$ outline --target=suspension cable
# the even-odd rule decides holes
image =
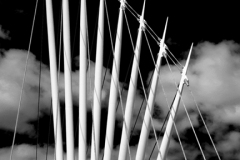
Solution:
[[[22,97],[24,86],[26,76],[28,61],[30,53],[30,49],[31,45],[33,32],[35,21],[37,9],[38,4],[38,0],[36,0],[36,6],[35,4],[34,14],[32,26],[31,31],[30,37],[30,41],[29,43],[27,55],[25,64],[24,75],[23,77],[21,89],[19,102],[17,111],[17,115],[15,125],[13,139],[11,149],[10,156],[10,160],[12,160],[13,151],[14,147],[14,144],[15,142],[17,129],[19,117],[21,105]]]

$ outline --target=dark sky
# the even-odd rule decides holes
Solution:
[[[229,101],[235,101],[239,108],[238,93],[232,86],[240,87],[236,80],[239,76],[239,57],[233,58],[235,53],[239,54],[239,48],[240,38],[238,33],[240,28],[238,8],[237,3],[227,2],[222,3],[218,2],[198,1],[191,2],[157,1],[152,1],[148,0],[146,3],[145,20],[154,31],[161,39],[166,19],[168,16],[169,20],[166,37],[166,43],[175,56],[182,62],[186,59],[186,55],[192,42],[196,46],[200,46],[196,51],[197,54],[204,52],[195,62],[192,69],[189,74],[193,76],[193,87],[199,85],[200,91],[196,89],[196,91],[200,97],[199,104],[204,107],[209,106],[221,106],[228,105]],[[3,30],[8,38],[0,38],[0,50],[18,49],[27,50],[29,46],[30,36],[35,6],[36,2],[32,0],[0,0],[0,34]],[[30,50],[36,57],[37,61],[42,61],[47,67],[49,62],[48,57],[47,32],[46,27],[45,2],[43,0],[39,0],[37,10]],[[223,113],[207,108],[204,119],[214,128],[219,129],[219,132],[211,131],[216,141],[220,143],[228,144],[232,141],[240,137],[235,131],[240,131],[240,127],[235,123],[236,119],[228,125],[219,125],[220,122],[215,122],[221,127],[217,128],[212,121],[210,115],[213,114],[215,118]],[[96,0],[89,0],[87,3],[89,34],[89,45],[91,60],[95,61],[95,48],[97,29],[98,10],[99,2]],[[127,84],[129,79],[128,68],[132,61],[133,51],[128,31],[126,19],[124,19],[123,30],[122,58],[121,63],[120,81],[124,82],[127,76]],[[79,47],[79,12],[80,8],[79,1],[70,1],[71,41],[72,57],[77,61]],[[149,76],[149,71],[153,71],[154,67],[148,47],[146,43],[146,38],[143,36],[140,67],[143,77],[145,85]],[[111,28],[111,32],[114,42],[120,4],[118,0],[106,0]],[[43,146],[48,142],[48,132],[45,131],[46,127],[50,120],[49,112],[43,110],[40,120],[39,139],[39,144]],[[105,11],[105,23],[104,66],[111,69],[112,57],[106,14]],[[61,16],[60,0],[53,0],[54,10],[56,44],[59,45],[60,20]],[[189,127],[180,133],[191,154],[191,149],[195,151],[197,147],[196,141],[192,140],[193,134]],[[126,8],[126,14],[134,44],[135,46],[139,22],[136,20]],[[36,144],[37,138],[37,134],[19,133],[17,136],[16,144],[20,144],[24,143],[34,145]],[[208,86],[208,83],[214,80],[203,79],[208,76],[217,81],[222,77],[223,89],[229,77],[230,81],[229,90],[219,95],[222,99],[218,98],[215,93],[221,93],[225,89],[217,90],[214,83]],[[6,142],[1,144],[0,148],[10,146],[13,132],[4,128],[0,130],[0,135],[6,138]],[[140,14],[142,9],[143,0],[129,0],[128,2],[136,12]],[[147,34],[155,59],[159,50],[157,43]],[[167,76],[163,80],[167,87],[167,92],[175,93],[175,88],[169,87],[168,74],[165,66],[162,74]],[[202,132],[203,124],[199,122],[196,128],[203,142],[209,143],[209,139],[205,141],[206,132]],[[219,58],[224,67],[220,65],[211,65],[210,60],[215,61],[211,56],[212,55]],[[35,119],[29,121],[34,127],[36,132],[38,123],[35,116]],[[229,157],[233,158],[238,150],[229,150]],[[73,74],[76,75],[79,66],[73,63]],[[207,146],[205,146],[209,157],[216,158],[212,150],[208,152]],[[106,108],[104,108],[102,123],[106,123]],[[116,122],[117,128],[116,132],[121,132],[121,122]],[[138,102],[142,101],[143,93],[138,93]],[[202,88],[208,88],[213,90],[212,92],[202,91]],[[137,143],[134,136],[131,145],[134,147]],[[49,143],[53,145],[53,135],[51,134]],[[62,111],[64,113],[64,101],[61,101]],[[165,105],[161,101],[156,103],[161,107]],[[161,108],[159,114],[163,114],[166,109]],[[120,139],[118,136],[115,143],[117,147]],[[226,142],[222,140],[223,135],[227,137]],[[194,111],[192,116],[199,120]],[[225,52],[224,48],[228,51],[226,56],[221,51]],[[227,117],[232,113],[227,110]],[[200,159],[197,156],[189,159]],[[229,66],[228,62],[232,62],[233,66]],[[158,115],[157,109],[153,115]],[[89,121],[91,118],[91,113],[89,112]],[[126,99],[127,89],[124,94]],[[204,67],[210,66],[209,70]],[[219,43],[224,41],[229,41],[225,43]],[[207,50],[200,50],[201,47]],[[235,50],[233,55],[231,50]],[[166,65],[165,60],[162,65]],[[226,118],[224,122],[230,120]],[[219,102],[214,101],[216,98]],[[91,126],[87,129],[91,130]],[[204,58],[209,58],[209,61]],[[75,104],[76,114],[77,109]]]
[[[184,59],[187,58],[181,54],[189,49],[192,42],[196,44],[207,41],[218,43],[224,40],[232,40],[236,42],[240,42],[240,39],[237,33],[240,27],[238,20],[237,5],[233,3],[226,3],[202,1],[196,2],[186,2],[162,1],[146,1],[146,7],[145,18],[147,22],[157,35],[161,38],[166,19],[169,16],[169,22],[167,31],[166,42],[172,52],[180,59]],[[28,49],[29,40],[35,5],[35,1],[25,0],[26,1],[6,0],[2,0],[0,3],[1,8],[0,21],[3,29],[9,31],[9,36],[11,40],[2,42],[1,46],[5,48],[17,48]],[[37,10],[36,20],[31,48],[30,50],[39,58],[40,52],[47,52],[47,43],[46,39],[47,35],[46,26],[46,21],[44,5],[42,0],[40,0]],[[96,33],[98,14],[97,15],[99,2],[95,0],[92,3],[87,2],[88,12],[89,40],[89,45],[92,58],[94,61],[96,37]],[[78,33],[79,23],[79,8],[80,6],[78,1],[70,2],[71,37],[72,53],[74,57],[78,55],[79,31]],[[118,16],[120,2],[117,0],[107,1],[111,26],[111,30],[113,37],[113,42],[115,40],[116,27]],[[122,61],[131,62],[131,58],[128,57],[133,53],[127,27],[126,21],[124,21],[123,30],[124,35]],[[126,13],[134,43],[135,46],[139,23],[130,13],[126,8]],[[55,28],[57,43],[58,44],[60,24],[60,1],[55,0],[53,4],[54,8]],[[106,56],[104,63],[107,68],[112,65],[107,65],[108,57],[111,51],[108,28],[107,24],[105,23],[105,58]],[[142,49],[145,54],[142,54],[151,69],[154,67],[151,64],[151,60],[148,48],[144,36],[143,41]],[[142,9],[143,0],[137,2],[130,0],[128,2],[136,12],[140,14]],[[153,53],[156,57],[159,48],[155,41],[148,35]],[[122,69],[121,76],[125,77],[126,69]],[[142,74],[147,74],[150,70],[146,69],[146,73]],[[105,22],[107,21],[105,12]],[[47,56],[46,61],[49,61]]]

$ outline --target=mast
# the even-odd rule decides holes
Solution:
[[[172,132],[172,130],[175,118],[177,112],[179,107],[179,104],[181,97],[183,89],[185,82],[188,86],[188,80],[186,75],[187,73],[188,65],[189,63],[192,50],[193,45],[192,43],[189,53],[186,63],[182,71],[182,75],[180,81],[180,82],[175,99],[174,100],[170,113],[169,119],[166,127],[166,131],[165,131],[163,139],[161,144],[160,151],[158,155],[157,160],[165,160],[168,150],[171,136]]]
[[[121,5],[120,5],[118,21],[117,32],[115,43],[114,57],[113,61],[112,74],[110,89],[110,93],[108,110],[107,125],[106,136],[105,141],[104,160],[111,160],[111,154],[112,150],[113,140],[115,125],[116,105],[118,93],[118,90],[119,80],[118,80],[120,68],[120,59],[122,36],[123,13],[125,6],[125,0],[120,0]]]
[[[73,113],[72,94],[72,82],[71,75],[72,71],[71,62],[71,58],[70,39],[70,35],[69,16],[69,7],[68,0],[64,0],[62,1],[63,19],[63,40],[64,48],[63,46],[64,56],[64,69],[65,89],[65,108],[66,128],[66,152],[67,160],[74,160],[74,141],[73,122]]]
[[[99,150],[100,134],[100,130],[101,110],[101,95],[102,79],[103,59],[103,52],[104,32],[104,0],[100,0],[99,9],[98,28],[97,43],[96,52],[96,56],[95,75],[94,95],[93,106],[93,119],[92,136],[91,155],[91,160],[98,160],[99,158]]]
[[[140,22],[138,33],[136,45],[134,53],[135,54],[131,73],[130,84],[128,92],[127,100],[125,109],[125,113],[123,125],[121,141],[120,145],[119,154],[118,160],[125,160],[126,158],[127,151],[129,140],[130,133],[131,127],[132,112],[133,108],[136,90],[137,81],[138,77],[138,66],[140,59],[140,54],[142,38],[142,31],[143,31],[145,27],[144,22],[145,2],[145,0],[144,1],[141,17],[140,15],[139,24]]]
[[[86,151],[87,153],[86,144],[86,134],[87,126],[86,128],[87,122],[87,96],[87,77],[86,79],[87,64],[87,19],[86,0],[81,0],[80,27],[80,50],[79,65],[80,69],[79,74],[79,144],[78,159],[81,160],[86,160]]]
[[[155,100],[155,93],[158,82],[159,74],[160,74],[161,60],[163,56],[165,56],[166,53],[165,48],[166,47],[164,43],[165,39],[166,32],[168,20],[168,18],[167,18],[163,35],[162,39],[160,43],[160,48],[156,65],[152,81],[148,99],[145,113],[142,127],[140,137],[135,160],[143,160],[144,158],[146,146],[147,139],[149,134],[149,132],[150,126],[149,128],[152,113],[153,109],[153,105]]]
[[[61,120],[59,108],[58,89],[57,71],[56,56],[55,41],[54,36],[55,38],[54,31],[53,16],[52,5],[52,1],[50,0],[46,0],[46,11],[47,19],[48,39],[49,52],[50,64],[50,73],[51,83],[52,103],[53,118],[54,128],[55,148],[55,158],[58,160],[63,160],[63,152],[62,139],[61,124]]]

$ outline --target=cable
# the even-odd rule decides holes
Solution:
[[[30,48],[32,40],[33,31],[35,22],[36,13],[38,4],[38,0],[36,0],[35,10],[34,11],[34,15],[33,22],[31,30],[30,40],[28,48],[28,51],[25,64],[24,74],[22,84],[20,95],[19,103],[18,107],[16,120],[15,124],[14,133],[12,144],[10,155],[10,160],[12,160],[12,156],[14,147],[14,144],[15,142],[17,129],[19,117],[21,105],[22,97],[24,86],[26,76],[28,61],[30,52]]]
[[[216,147],[211,136],[207,126],[202,115],[198,105],[192,91],[190,88],[190,85],[188,88],[194,101],[196,107],[198,111],[202,121],[205,127],[209,137],[213,146],[219,160],[221,160],[221,159],[218,152]]]
[[[204,160],[206,160],[205,156],[202,149],[201,145],[199,141],[196,133],[191,120],[185,105],[181,95],[180,94],[180,98],[181,100],[186,113],[192,129],[198,145],[199,147]],[[172,74],[172,70],[168,61],[166,57],[166,61],[168,65],[170,71]],[[179,91],[177,87],[176,81],[173,79],[175,78],[172,79],[174,83],[176,88],[177,88],[177,91]]]
[[[182,68],[184,67],[176,58],[173,53],[172,53],[168,47],[166,47],[167,50],[170,54],[177,62]]]
[[[179,67],[169,55],[167,53],[167,55],[169,58],[177,68],[180,72],[183,70],[180,68]]]

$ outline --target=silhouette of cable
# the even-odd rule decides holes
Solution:
[[[23,77],[21,89],[19,102],[17,111],[17,115],[15,124],[14,131],[13,139],[10,153],[10,160],[12,160],[12,156],[14,147],[14,144],[15,142],[17,129],[19,117],[21,105],[22,97],[24,86],[26,76],[28,61],[30,53],[30,49],[31,45],[33,32],[35,21],[37,9],[38,4],[38,0],[36,0],[36,6],[35,4],[34,14],[32,26],[31,31],[30,37],[30,41],[29,43],[27,55],[25,65],[24,71],[24,75]]]

